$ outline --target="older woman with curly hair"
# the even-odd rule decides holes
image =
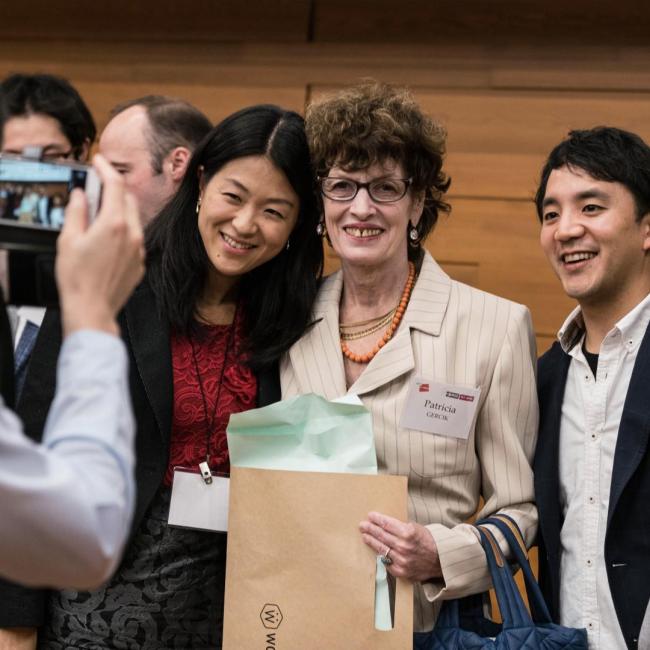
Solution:
[[[313,312],[314,326],[286,353],[281,364],[282,396],[313,392],[331,399],[350,392],[358,395],[372,414],[379,471],[408,477],[409,520],[404,522],[374,511],[359,525],[363,541],[384,559],[390,573],[415,583],[415,632],[431,631],[442,600],[485,591],[490,583],[484,554],[473,528],[466,523],[478,509],[480,518],[501,511],[516,520],[529,544],[534,538],[537,523],[531,466],[538,416],[534,375],[535,348],[529,313],[525,307],[451,280],[422,245],[441,213],[450,209],[443,199],[450,182],[442,169],[445,146],[445,130],[423,113],[408,93],[384,84],[366,83],[313,103],[307,110],[307,129],[313,164],[318,173],[322,200],[322,216],[318,229],[341,259],[341,269],[322,283]]]

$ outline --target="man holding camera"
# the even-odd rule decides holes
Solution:
[[[37,445],[23,436],[21,423],[8,407],[12,402],[10,334],[2,298],[0,311],[2,394],[0,413],[0,575],[31,585],[73,585],[87,589],[107,579],[117,562],[128,531],[132,511],[134,426],[129,395],[126,353],[115,317],[144,272],[143,238],[135,199],[125,191],[122,177],[99,155],[94,164],[103,182],[103,203],[95,222],[88,226],[87,206],[83,191],[73,191],[66,213],[66,221],[57,245],[56,273],[65,339],[58,366],[57,395],[48,417],[43,445]]]

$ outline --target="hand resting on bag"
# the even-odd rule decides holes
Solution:
[[[393,576],[407,579],[414,582],[423,582],[442,577],[442,573],[436,543],[428,529],[416,522],[404,522],[392,517],[375,512],[370,512],[367,519],[360,523],[360,529],[363,541],[379,555],[385,555],[390,548],[389,557],[392,562],[386,566],[388,571]]]

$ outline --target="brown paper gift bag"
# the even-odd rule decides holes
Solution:
[[[269,470],[233,467],[231,475],[223,650],[293,650],[334,648],[338,650],[402,650],[412,647],[413,621],[413,589],[408,581],[396,580],[394,629],[380,632],[374,628],[374,604],[376,556],[362,541],[358,525],[372,509],[402,519],[407,520],[407,482],[406,477]]]

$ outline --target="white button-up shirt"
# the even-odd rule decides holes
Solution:
[[[0,401],[0,575],[29,585],[88,588],[97,586],[108,577],[116,565],[128,533],[133,508],[134,428],[127,374],[127,355],[123,342],[117,337],[97,331],[79,331],[68,337],[62,347],[57,373],[57,392],[47,419],[43,444],[37,445],[23,435],[21,421]]]
[[[561,567],[560,612],[562,625],[587,628],[590,650],[625,650],[626,646],[618,621],[608,583],[604,550],[612,473],[619,426],[630,380],[641,342],[650,321],[650,294],[609,331],[601,345],[595,379],[582,350],[584,335],[582,317],[579,307],[567,318],[559,333],[560,344],[572,358],[568,373],[561,416],[559,458],[560,497],[564,518],[561,534]]]

